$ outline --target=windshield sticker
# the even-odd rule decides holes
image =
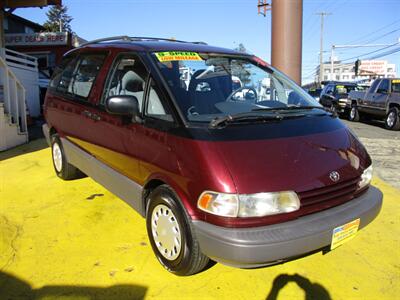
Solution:
[[[400,79],[395,79],[397,80],[392,80],[392,83],[395,84],[400,83]]]
[[[338,85],[337,88],[338,89],[342,89],[346,87],[342,85]]]
[[[161,52],[155,53],[155,54],[157,58],[160,62],[177,61],[201,61],[203,60],[198,53],[194,52],[171,51],[170,51],[166,52]]]

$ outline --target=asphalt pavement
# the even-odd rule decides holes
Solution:
[[[375,121],[369,121],[368,123],[358,122],[351,122],[343,120],[347,126],[351,128],[360,139],[366,148],[372,159],[374,170],[374,174],[398,189],[400,189],[400,131],[393,131],[385,129],[383,122]]]

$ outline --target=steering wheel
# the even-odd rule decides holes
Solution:
[[[200,113],[196,112],[195,108],[196,110],[195,106],[192,106],[188,108],[187,113],[188,116],[195,115],[200,115],[198,114]]]
[[[226,99],[226,101],[247,101],[256,102],[257,96],[257,90],[251,87],[240,87],[240,88],[233,91]],[[243,91],[243,96],[243,98],[241,99],[236,96],[235,98],[235,95],[241,92]],[[252,96],[247,96],[250,94],[252,94]],[[244,92],[246,89],[247,91],[248,92]]]

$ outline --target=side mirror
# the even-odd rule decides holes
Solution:
[[[140,115],[138,99],[134,96],[130,95],[120,95],[116,96],[112,96],[106,99],[105,108],[108,113],[127,117],[133,117],[135,120]]]

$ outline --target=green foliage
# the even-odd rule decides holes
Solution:
[[[43,25],[45,28],[47,32],[59,32],[60,30],[60,21],[61,23],[61,31],[64,32],[72,32],[71,28],[70,23],[73,19],[70,15],[67,14],[68,9],[67,6],[62,5],[60,6],[56,5],[58,6],[52,6],[46,14],[46,15],[48,19]]]
[[[237,61],[232,63],[232,73],[240,79],[242,83],[246,85],[250,83],[251,81],[251,75],[250,71],[251,67],[248,63],[245,63],[241,61],[239,62]],[[244,53],[248,53],[246,48],[245,47],[241,42],[234,50]]]

